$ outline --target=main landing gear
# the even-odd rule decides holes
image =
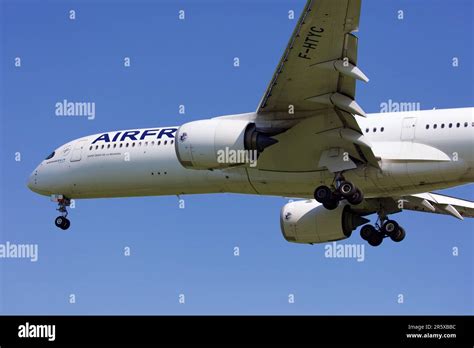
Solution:
[[[325,208],[329,210],[333,210],[337,208],[340,200],[346,199],[350,204],[354,205],[358,205],[363,201],[364,197],[362,191],[349,181],[346,181],[342,175],[343,174],[337,174],[335,180],[335,189],[333,190],[327,186],[324,185],[317,187],[314,193],[314,197],[318,202],[322,203]]]
[[[382,242],[384,238],[389,237],[392,241],[397,242],[401,242],[405,238],[406,234],[405,230],[395,221],[389,219],[385,216],[380,215],[375,225],[366,225],[361,228],[360,232],[361,238],[365,240],[372,246],[379,246]]]
[[[62,198],[57,199],[58,203],[58,207],[57,210],[62,214],[55,219],[55,223],[56,227],[60,228],[63,230],[67,230],[70,226],[70,220],[66,218],[68,214],[67,209],[67,207],[70,206],[70,200],[64,197]]]

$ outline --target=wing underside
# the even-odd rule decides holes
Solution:
[[[451,215],[461,220],[465,217],[474,217],[474,202],[457,198],[439,194],[431,193],[422,193],[404,197],[403,205],[404,209],[431,213]]]
[[[339,148],[343,152],[347,152],[356,160],[378,167],[378,161],[356,120],[355,115],[365,116],[364,110],[355,102],[356,80],[369,81],[357,66],[357,54],[358,38],[352,33],[358,30],[361,5],[361,0],[309,0],[306,5],[257,110],[256,123],[264,126],[271,127],[288,125],[296,129],[279,139],[278,161],[271,159],[272,148],[268,150],[261,162],[264,169],[277,170],[288,170],[281,158],[281,149],[294,148],[300,141],[302,134],[310,133],[312,144],[308,147],[312,160],[292,167],[293,170],[308,170],[308,163],[317,163],[322,153],[332,148]],[[305,127],[293,127],[298,123],[304,123]],[[279,163],[275,165],[267,165],[271,161]],[[322,121],[307,121],[316,118]]]
[[[328,105],[336,103],[347,108],[352,107],[347,111],[363,114],[362,110],[356,107],[353,101],[355,97],[355,79],[367,80],[366,76],[357,68],[357,37],[351,33],[358,29],[361,4],[360,0],[315,0],[308,1],[270,83],[258,107],[257,113],[278,112],[287,112],[291,105],[296,112],[312,111],[325,109]]]
[[[428,192],[426,193],[414,194],[401,197],[389,197],[371,198],[364,200],[363,204],[353,207],[354,210],[362,214],[371,214],[377,212],[382,205],[386,214],[392,214],[407,210],[437,214],[450,215],[458,219],[462,220],[466,217],[470,218],[474,218],[474,202],[441,194]]]

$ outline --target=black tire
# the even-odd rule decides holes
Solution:
[[[370,245],[375,247],[380,245],[382,243],[383,239],[383,234],[377,231],[378,232],[373,233],[367,240]]]
[[[332,195],[331,189],[328,187],[324,185],[317,187],[315,191],[314,192],[314,196],[315,200],[319,202],[319,203],[323,203],[327,202],[331,199]]]
[[[391,240],[395,242],[400,242],[405,238],[406,234],[405,230],[401,227],[399,225],[398,233],[396,235],[392,236],[390,236]]]
[[[373,226],[369,224],[367,225],[365,225],[361,228],[360,233],[361,238],[367,241],[370,237],[372,234],[377,233],[377,231],[374,226]]]
[[[337,191],[346,199],[352,196],[356,191],[356,187],[351,182],[347,181],[341,181],[339,185]]]
[[[70,220],[66,218],[64,219],[64,223],[62,227],[60,227],[64,230],[67,230],[70,226]]]
[[[392,236],[396,236],[398,234],[399,230],[399,226],[397,222],[393,220],[386,220],[383,224],[381,228],[381,232],[385,234],[390,237]]]
[[[342,195],[338,192],[336,191],[332,191],[331,194],[331,200],[337,202],[343,199]]]
[[[339,201],[330,200],[328,201],[323,203],[323,205],[326,209],[331,210],[333,210],[337,208],[339,204]]]
[[[62,227],[64,223],[65,219],[63,216],[59,216],[55,219],[55,223],[56,227],[61,228],[62,228]]]
[[[362,192],[358,189],[356,189],[356,191],[349,199],[348,197],[348,202],[353,205],[357,205],[360,204],[364,200],[364,196]]]

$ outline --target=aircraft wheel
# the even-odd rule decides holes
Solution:
[[[330,188],[324,185],[317,187],[314,193],[314,197],[317,202],[322,203],[328,202],[331,199],[332,195]]]
[[[58,216],[55,220],[55,223],[56,227],[60,228],[64,230],[68,229],[70,226],[70,221],[66,218],[62,216]]]
[[[328,201],[323,203],[323,206],[327,209],[329,210],[333,210],[337,208],[339,204],[339,201],[333,200],[332,199]]]
[[[62,227],[63,230],[67,230],[70,226],[70,220],[66,218],[65,219],[64,223]]]
[[[399,226],[397,222],[393,220],[386,220],[383,224],[381,228],[381,232],[385,234],[390,237],[395,236],[396,236],[399,231]]]
[[[356,189],[356,191],[349,199],[348,197],[348,202],[353,205],[357,205],[360,204],[364,200],[364,196],[362,192],[358,189]]]
[[[391,240],[395,242],[400,242],[405,238],[406,234],[405,230],[401,227],[399,225],[398,232],[394,235],[390,236]]]
[[[62,227],[64,223],[65,219],[63,216],[59,216],[55,219],[55,223],[56,227],[61,228],[62,228]]]
[[[360,233],[361,238],[365,240],[368,240],[372,234],[377,233],[377,231],[374,226],[373,226],[369,224],[367,225],[365,225],[361,228]]]
[[[377,231],[376,232],[371,234],[367,240],[370,245],[376,247],[374,246],[378,246],[382,243],[384,235],[383,234]]]
[[[347,181],[343,181],[339,184],[338,188],[338,192],[345,198],[349,198],[356,193],[356,187],[351,182]]]

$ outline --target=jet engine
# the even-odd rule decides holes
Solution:
[[[281,229],[284,237],[287,241],[297,243],[322,243],[344,239],[349,237],[354,229],[370,221],[352,212],[348,204],[340,204],[335,210],[328,210],[315,200],[288,202],[281,210],[280,219]]]
[[[179,161],[185,168],[194,169],[212,169],[225,168],[247,164],[251,165],[256,163],[257,158],[267,147],[278,142],[269,135],[258,130],[255,124],[251,122],[243,120],[219,119],[210,119],[208,120],[202,120],[186,123],[179,127],[176,133],[175,149]]]

